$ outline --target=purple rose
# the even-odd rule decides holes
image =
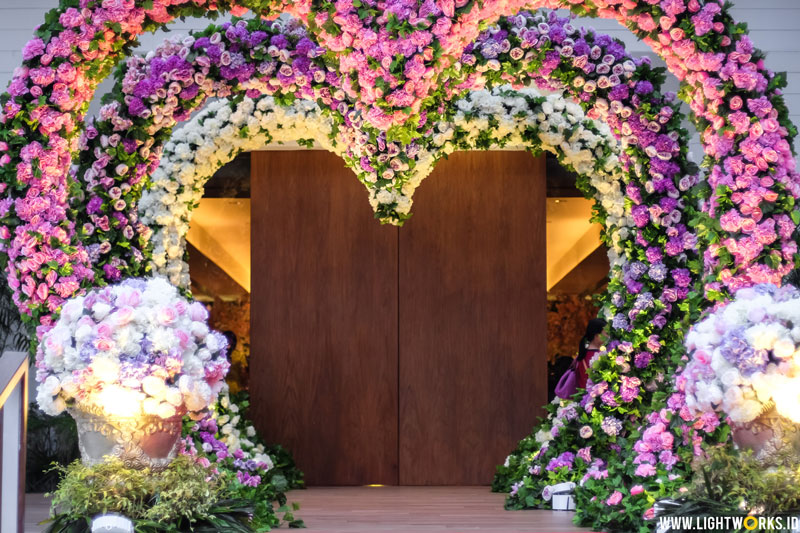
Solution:
[[[101,212],[101,207],[103,202],[101,198],[94,195],[88,202],[86,207],[87,213],[91,214],[95,214]]]
[[[632,208],[631,212],[634,222],[637,227],[645,227],[649,223],[650,219],[650,215],[649,208],[643,205],[637,205]]]
[[[653,355],[648,352],[638,352],[634,357],[634,364],[637,368],[641,369],[646,368],[652,359]]]

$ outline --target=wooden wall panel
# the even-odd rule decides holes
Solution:
[[[491,482],[494,469],[530,430],[547,399],[546,334],[545,159],[522,152],[455,153],[449,160],[441,161],[415,194],[414,215],[400,231],[399,305],[400,321],[400,442],[399,447],[400,485],[485,485]]]
[[[309,485],[397,484],[397,227],[382,226],[374,219],[363,187],[337,156],[322,151],[253,152],[252,167],[252,316],[251,397],[256,427],[268,441],[285,445],[294,455]]]

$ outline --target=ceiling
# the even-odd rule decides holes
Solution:
[[[590,222],[593,202],[584,198],[570,197],[568,198],[547,198],[546,217],[547,252],[547,287],[548,291],[552,288],[601,245],[600,236],[601,225]]]
[[[234,281],[249,293],[251,268],[250,261],[250,200],[246,198],[210,198],[204,197],[193,214],[191,226],[187,239],[199,252],[212,261]],[[590,223],[592,201],[583,198],[569,197],[565,198],[547,198],[546,211],[547,255],[547,286],[548,292],[600,246],[600,225]]]
[[[237,283],[250,293],[251,263],[250,228],[250,198],[203,198],[193,214],[187,241],[209,259],[215,263]]]

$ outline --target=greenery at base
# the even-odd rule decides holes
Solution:
[[[800,516],[800,470],[797,463],[797,456],[789,451],[777,454],[769,467],[754,457],[752,451],[738,451],[729,446],[720,446],[709,451],[706,458],[695,463],[695,476],[692,484],[679,500],[660,503],[665,509],[658,516],[688,517],[749,516],[783,517]],[[671,529],[673,533],[683,529]],[[747,531],[742,528],[732,531]],[[749,531],[762,531],[757,528]]]
[[[45,533],[78,533],[90,531],[92,517],[105,513],[120,513],[134,522],[137,533],[196,532],[213,531],[239,533],[270,530],[269,525],[259,525],[252,520],[259,502],[239,497],[231,489],[238,485],[224,469],[219,475],[199,464],[192,457],[178,456],[164,472],[156,473],[148,469],[138,470],[127,467],[116,458],[89,468],[77,461],[66,467],[55,467],[63,476],[58,489],[51,494],[54,514]],[[296,521],[288,508],[283,507],[284,519],[295,527],[302,527],[302,521]]]

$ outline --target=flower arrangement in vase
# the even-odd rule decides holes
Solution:
[[[783,448],[791,446],[800,453],[800,434],[796,425],[800,422],[800,290],[790,285],[780,287],[770,284],[761,284],[753,287],[740,289],[730,303],[715,310],[693,328],[685,338],[691,359],[677,381],[678,387],[685,390],[687,407],[696,415],[713,411],[722,411],[729,417],[733,430],[734,442],[741,447],[753,449],[757,458],[767,461]]]
[[[178,290],[163,278],[129,279],[115,285],[95,289],[64,304],[60,317],[51,330],[44,334],[37,355],[38,403],[46,413],[56,415],[67,408],[78,424],[82,459],[87,464],[99,463],[105,455],[119,456],[130,466],[165,467],[176,454],[184,413],[199,420],[214,402],[223,385],[229,366],[225,353],[227,342],[221,334],[211,331],[207,325],[208,313],[201,303],[188,301],[179,294]]]

